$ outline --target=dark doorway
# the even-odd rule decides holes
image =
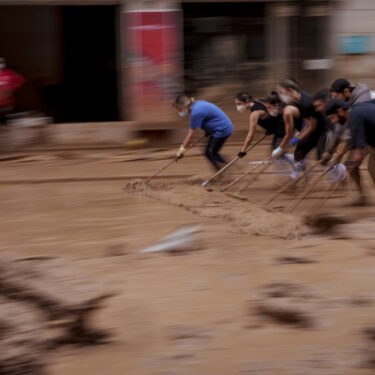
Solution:
[[[112,121],[118,120],[116,66],[116,7],[108,6],[63,6],[62,17],[63,93],[64,98],[63,121],[73,122]]]
[[[184,39],[185,87],[187,92],[193,94],[202,87],[231,83],[238,81],[250,83],[254,86],[256,80],[264,80],[266,72],[266,32],[265,9],[264,3],[246,3],[240,2],[204,3],[183,3]]]
[[[15,112],[36,110],[53,117],[55,122],[81,122],[114,121],[119,120],[116,57],[119,30],[117,30],[119,7],[113,6],[0,6],[0,55],[6,59],[7,66],[26,78],[26,84],[17,91]]]

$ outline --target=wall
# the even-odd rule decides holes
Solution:
[[[334,76],[332,78],[344,77],[353,82],[363,82],[369,85],[370,87],[375,88],[375,1],[373,0],[342,0],[336,4],[332,11],[332,35],[333,35],[331,48],[335,56]],[[370,37],[370,52],[361,54],[341,54],[339,50],[339,39],[346,36],[366,36]]]
[[[0,14],[0,50],[1,56],[5,58],[8,65],[26,78],[26,85],[19,91],[17,101],[21,109],[41,109],[41,99],[37,88],[48,84],[53,84],[61,80],[60,32],[59,19],[59,8],[49,7],[14,7],[1,7]]]

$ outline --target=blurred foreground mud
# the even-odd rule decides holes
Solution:
[[[143,158],[154,154],[150,150],[78,152],[60,157],[8,158],[1,163],[0,180],[21,182],[0,184],[1,259],[0,266],[0,374],[13,375],[92,375],[115,374],[148,375],[229,375],[259,374],[264,375],[373,375],[375,294],[373,288],[375,281],[375,220],[373,207],[349,207],[345,205],[352,197],[349,190],[344,190],[327,201],[322,212],[307,226],[305,220],[324,188],[320,187],[290,216],[281,211],[295,199],[295,192],[285,194],[267,209],[263,205],[279,187],[279,176],[271,171],[263,176],[247,191],[241,192],[242,199],[220,193],[220,187],[249,166],[248,162],[263,160],[270,146],[265,144],[207,190],[200,186],[213,172],[198,153],[184,159],[146,187],[143,179],[163,166],[173,150],[163,150],[163,158]],[[228,144],[223,153],[235,156],[238,146]],[[42,184],[26,183],[37,179],[50,181]],[[129,176],[122,180],[110,176]]]
[[[97,311],[111,295],[107,294],[89,298],[86,296],[82,298],[80,291],[69,288],[69,284],[52,276],[54,266],[53,262],[47,260],[48,268],[32,265],[33,261],[21,260],[16,261],[9,260],[0,262],[0,297],[1,301],[0,320],[0,374],[31,375],[43,374],[49,358],[49,353],[63,345],[74,345],[83,346],[87,345],[104,344],[110,333],[98,328],[90,322],[91,315]]]

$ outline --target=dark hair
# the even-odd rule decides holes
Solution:
[[[292,77],[288,77],[287,79],[291,80],[293,82],[298,86],[299,86],[299,82],[297,81],[298,80]]]
[[[353,88],[348,80],[344,78],[339,78],[334,81],[331,86],[331,92],[335,92],[339,93],[343,92],[346,88],[350,90],[348,91],[352,91],[353,89]]]
[[[296,80],[292,78],[293,79],[289,78],[282,80],[279,84],[279,86],[285,89],[291,89],[297,91],[299,91],[298,85]]]
[[[277,92],[276,91],[272,91],[268,96],[261,100],[262,102],[267,103],[272,105],[281,104],[282,102]]]
[[[236,99],[243,102],[251,102],[253,101],[253,97],[246,92],[240,92],[235,96],[235,100]]]
[[[172,105],[176,107],[184,107],[192,104],[196,101],[195,100],[194,98],[190,98],[183,94],[184,95],[178,95],[175,100],[173,104]]]
[[[313,101],[319,100],[324,101],[330,100],[331,94],[329,90],[325,88],[326,89],[322,89],[315,93],[313,97]]]
[[[346,102],[344,102],[336,98],[334,98],[329,100],[325,107],[325,112],[326,116],[328,116],[332,114],[335,114],[338,110],[339,109],[348,110],[350,107],[350,103]]]

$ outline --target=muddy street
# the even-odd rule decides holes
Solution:
[[[331,195],[320,212],[344,219],[327,230],[307,225],[305,220],[330,184],[322,181],[291,214],[284,211],[296,198],[298,190],[285,193],[266,207],[264,203],[285,183],[287,176],[273,166],[246,190],[239,192],[240,186],[229,190],[230,194],[220,193],[220,188],[266,156],[270,146],[265,143],[240,161],[206,190],[200,185],[213,174],[198,148],[145,186],[144,179],[166,164],[174,150],[95,150],[35,153],[2,160],[0,171],[1,228],[0,245],[4,261],[14,266],[19,279],[31,288],[33,284],[22,279],[23,269],[33,271],[37,288],[70,306],[100,295],[112,294],[90,317],[90,326],[107,333],[109,338],[93,345],[68,343],[49,351],[42,345],[35,349],[47,374],[99,375],[106,374],[162,375],[193,374],[211,375],[246,374],[320,374],[373,374],[374,342],[369,332],[374,326],[375,293],[372,286],[375,280],[375,206],[351,207],[347,205],[356,195],[351,185],[340,188]],[[180,252],[164,251],[144,254],[139,251],[161,242],[165,236],[189,225],[198,226],[194,244]],[[235,155],[238,145],[230,144],[223,149],[225,155]],[[11,310],[8,306],[0,316],[3,322]],[[368,175],[364,173],[367,189],[372,188]],[[43,323],[41,330],[46,331],[49,324]],[[307,182],[300,182],[299,193]],[[25,306],[28,302],[11,302]]]

